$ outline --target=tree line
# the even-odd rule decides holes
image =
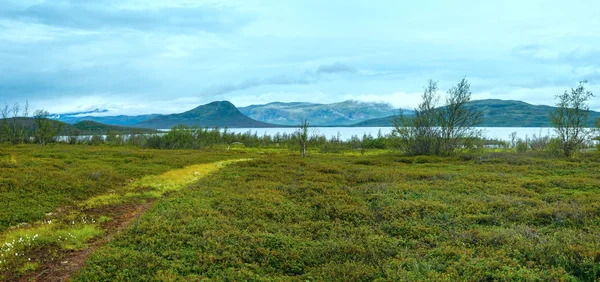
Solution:
[[[441,97],[438,93],[437,81],[429,80],[423,91],[421,103],[414,109],[414,114],[409,116],[402,112],[393,120],[394,128],[393,135],[398,139],[398,148],[407,155],[449,155],[472,148],[473,143],[481,139],[482,133],[475,127],[483,122],[483,113],[467,105],[471,98],[470,84],[464,77],[460,82],[448,90],[441,105]],[[535,137],[528,145],[529,140],[516,140],[512,135],[512,145],[519,151],[526,151],[530,146],[533,150],[548,147],[567,157],[571,157],[586,147],[586,143],[595,138],[599,141],[596,135],[600,126],[600,119],[595,122],[597,128],[587,128],[589,113],[588,100],[594,96],[592,92],[584,88],[587,81],[581,81],[577,87],[556,96],[557,103],[555,109],[549,113],[549,118],[558,137],[552,138]]]
[[[0,110],[0,115],[2,119],[0,126],[0,143],[20,144],[33,143],[37,143],[43,145],[57,141],[57,137],[63,130],[62,123],[54,122],[48,118],[50,113],[42,109],[35,110],[31,118],[29,116],[29,104],[27,101],[22,108],[20,103],[13,104],[12,107],[7,104]]]

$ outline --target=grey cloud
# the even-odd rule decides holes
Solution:
[[[598,71],[596,71],[592,73],[585,76],[584,76],[583,80],[587,80],[590,84],[599,84],[600,86],[600,72]]]
[[[244,81],[240,83],[228,83],[212,86],[205,89],[200,93],[208,96],[217,96],[236,91],[249,89],[252,88],[269,85],[301,85],[312,84],[316,82],[313,78],[306,76],[295,77],[286,75],[279,75],[260,79],[256,78],[252,78]]]
[[[160,86],[160,82],[129,70],[110,66],[108,67],[97,67],[90,69],[83,73],[75,70],[68,70],[62,69],[51,72],[26,72],[16,73],[0,77],[0,100],[11,100],[23,97],[32,100],[70,96],[76,97],[82,95],[87,95],[97,93],[110,93],[123,94],[144,92],[151,91]]]
[[[39,23],[47,25],[69,28],[91,30],[107,28],[118,28],[153,31],[161,30],[178,31],[192,31],[225,32],[233,31],[250,22],[250,18],[233,9],[229,9],[206,6],[196,7],[186,7],[136,10],[122,9],[112,6],[110,2],[104,1],[74,1],[58,2],[50,1],[25,8],[9,8],[0,13],[0,17],[27,22]]]
[[[209,96],[217,96],[236,91],[264,86],[275,85],[303,85],[316,84],[323,81],[329,81],[333,78],[324,77],[323,75],[328,74],[353,73],[357,73],[359,71],[351,66],[337,62],[329,65],[320,65],[316,71],[310,70],[306,70],[303,74],[295,75],[280,75],[263,78],[254,78],[248,79],[239,83],[229,83],[221,84],[209,87],[203,90],[201,94]]]
[[[329,74],[348,73],[355,73],[357,72],[356,68],[353,67],[349,65],[338,62],[335,63],[327,65],[322,65],[316,70],[316,74]]]
[[[559,51],[554,49],[550,46],[546,46],[535,44],[531,44],[527,45],[521,45],[513,48],[512,53],[515,56],[524,59],[542,63],[558,63],[576,66],[600,66],[600,49],[577,49],[565,51]]]
[[[303,85],[314,84],[327,79],[320,76],[323,74],[352,73],[356,73],[357,71],[354,67],[338,62],[330,65],[322,65],[315,71],[306,71],[300,75],[279,75],[260,79],[258,78],[252,78],[236,84],[232,83],[222,84],[203,89],[202,94],[211,96],[222,95],[231,92],[269,85]]]
[[[578,49],[564,54],[560,55],[560,61],[567,63],[571,63],[583,66],[593,66],[600,67],[600,50],[597,49],[593,50],[584,50]]]
[[[530,56],[537,53],[543,49],[545,48],[541,45],[537,44],[523,44],[525,45],[520,45],[513,48],[512,53],[516,55],[523,56]]]

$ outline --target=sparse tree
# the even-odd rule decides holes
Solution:
[[[11,127],[9,123],[9,118],[10,110],[8,104],[5,104],[4,108],[0,111],[2,118],[1,130],[0,134],[1,138],[0,142],[6,142],[10,141],[11,129]]]
[[[44,110],[36,110],[33,115],[36,126],[36,131],[35,136],[36,142],[42,145],[45,145],[53,141],[55,137],[62,129],[61,124],[55,125],[52,120],[48,119],[49,113]]]
[[[439,98],[437,91],[437,81],[429,80],[422,95],[422,101],[414,111],[414,116],[405,115],[401,109],[398,116],[392,119],[394,127],[393,134],[400,138],[398,146],[406,155],[434,155],[439,153],[439,142],[440,130],[438,126],[439,111],[437,105]]]
[[[598,118],[597,120],[596,118],[595,125],[596,137],[594,139],[596,143],[596,147],[599,151],[600,149],[600,118]]]
[[[27,120],[29,113],[29,105],[27,100],[23,109],[19,103],[13,104],[11,108],[7,103],[0,111],[2,121],[0,127],[0,142],[9,142],[13,144],[19,144],[28,141],[30,132]]]
[[[589,112],[588,100],[594,96],[592,92],[584,88],[587,81],[581,81],[577,87],[556,96],[557,101],[555,110],[550,113],[550,119],[557,134],[560,141],[560,148],[564,156],[570,157],[584,147],[586,140],[591,137],[593,130],[588,128],[589,124],[588,118]]]
[[[226,126],[223,130],[222,138],[223,140],[227,145],[227,150],[229,151],[233,142],[234,142],[234,133],[230,132],[229,132],[227,127]]]
[[[483,121],[483,113],[467,106],[471,98],[470,84],[464,77],[457,85],[448,90],[446,98],[446,105],[440,109],[439,116],[439,123],[441,131],[442,144],[441,153],[447,155],[452,153],[456,149],[462,147],[462,143],[467,140],[477,138],[481,133],[473,128]]]
[[[19,134],[21,138],[20,142],[29,142],[30,134],[30,133],[27,127],[27,120],[29,117],[29,104],[27,100],[26,100],[23,111],[22,112],[22,117],[24,118],[24,122],[22,124]]]
[[[299,126],[296,132],[296,136],[299,142],[301,155],[304,157],[307,153],[307,148],[309,140],[309,125],[308,120],[304,119]]]
[[[438,107],[439,96],[437,92],[437,83],[430,80],[422,95],[422,101],[414,111],[414,116],[405,116],[402,111],[399,116],[393,119],[394,127],[394,133],[398,138],[400,148],[408,155],[450,155],[458,148],[466,147],[479,136],[479,131],[473,128],[482,121],[482,113],[467,106],[471,96],[470,87],[466,79],[462,79],[457,85],[448,90],[445,103],[442,107]]]
[[[18,103],[14,103],[12,109],[12,116],[11,137],[11,143],[15,144],[19,143],[20,138],[19,133],[18,126],[18,120],[20,113],[20,104]]]
[[[509,135],[510,141],[510,145],[509,143],[510,148],[514,148],[516,147],[517,139],[518,141],[517,136],[517,132],[513,132]]]

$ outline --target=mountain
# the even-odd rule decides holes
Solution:
[[[555,107],[543,105],[532,105],[521,101],[492,99],[480,100],[470,101],[466,106],[482,111],[484,115],[483,122],[480,126],[485,127],[552,127],[549,117],[549,113],[555,109]],[[365,121],[354,124],[355,127],[379,127],[392,126],[391,121],[394,115]],[[589,125],[593,127],[593,122],[600,117],[600,112],[590,111],[589,118]]]
[[[320,104],[299,102],[293,103],[289,103],[275,102],[263,105],[254,105],[238,108],[242,113],[251,118],[268,123],[295,126],[305,119],[312,125],[319,126],[350,125],[366,120],[388,116],[396,114],[397,110],[390,105],[385,103],[364,102],[348,100],[343,102],[328,104]]]
[[[189,111],[177,114],[164,115],[158,116],[134,125],[136,127],[160,129],[167,129],[182,124],[189,126],[211,127],[248,128],[255,128],[278,127],[277,125],[257,121],[246,116],[239,111],[234,105],[227,101],[218,101],[197,107]]]
[[[160,115],[158,114],[152,114],[133,116],[122,115],[114,116],[82,116],[82,114],[88,114],[93,112],[87,112],[83,113],[63,114],[54,114],[50,115],[50,119],[56,120],[67,123],[72,124],[83,121],[92,121],[100,123],[109,125],[128,126],[136,124]],[[98,113],[96,110],[92,113]]]

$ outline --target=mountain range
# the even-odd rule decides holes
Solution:
[[[302,102],[289,103],[275,102],[262,105],[254,105],[237,108],[231,103],[227,101],[216,101],[185,112],[165,115],[154,114],[137,116],[91,116],[71,115],[52,115],[58,120],[70,123],[86,120],[107,124],[140,128],[167,129],[180,124],[184,124],[189,126],[243,128],[258,128],[295,126],[305,119],[313,126],[383,127],[392,125],[391,119],[400,111],[388,104],[380,103],[351,101],[329,104],[306,103]],[[483,112],[484,116],[483,123],[479,126],[492,127],[550,127],[549,114],[555,107],[543,105],[533,105],[520,101],[492,99],[471,101],[466,105]],[[600,112],[590,111],[589,120],[591,126],[600,116]],[[413,111],[404,111],[405,114],[412,115]]]
[[[238,108],[242,113],[251,118],[261,121],[274,124],[294,126],[306,119],[312,124],[316,126],[347,126],[355,124],[362,121],[389,116],[399,113],[397,109],[386,103],[361,102],[349,100],[343,102],[328,104],[307,103],[303,102],[289,103],[275,102],[262,105],[254,105]]]
[[[255,120],[248,117],[243,114],[231,103],[227,101],[216,101],[208,104],[199,106],[189,111],[177,114],[164,115],[156,116],[132,126],[142,128],[167,129],[182,124],[189,126],[214,127],[251,128],[278,127],[278,125],[271,124]]]

